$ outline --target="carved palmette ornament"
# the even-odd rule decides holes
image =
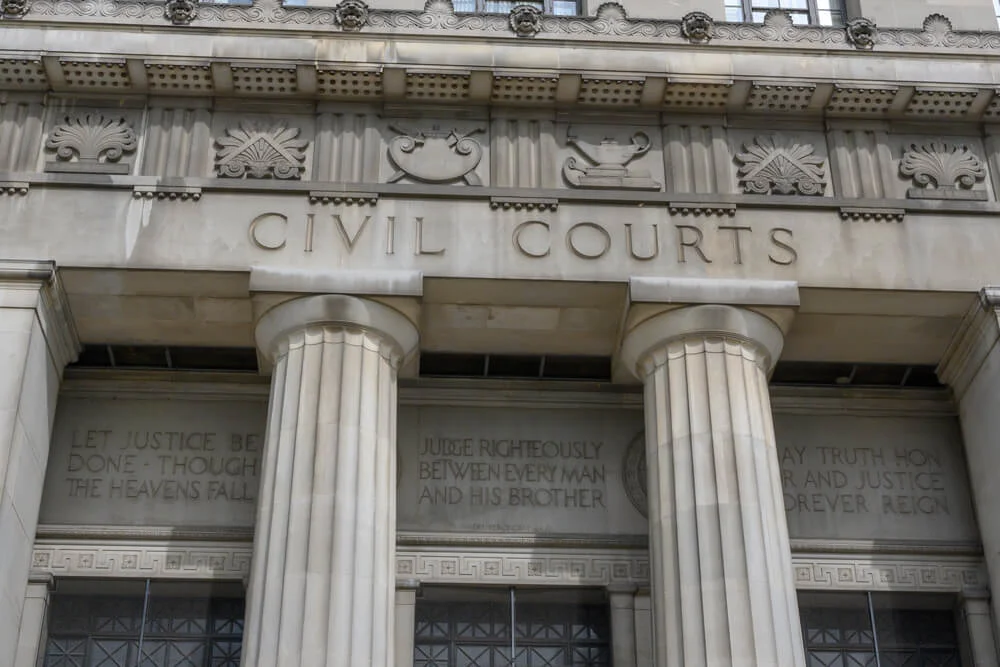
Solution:
[[[913,182],[917,187],[910,188],[907,194],[909,198],[928,199],[953,199],[986,200],[986,192],[971,189],[986,177],[986,168],[984,162],[967,145],[940,141],[931,141],[923,144],[910,144],[904,151],[900,164],[900,172],[903,176],[912,178]]]
[[[217,139],[216,169],[219,177],[238,178],[256,178],[299,179],[304,169],[305,151],[308,141],[298,138],[300,129],[287,127],[283,124],[268,125],[245,121],[236,128],[227,128],[225,137]]]
[[[124,118],[107,117],[100,113],[87,113],[76,117],[67,116],[62,123],[56,125],[46,142],[46,148],[55,151],[55,160],[46,163],[45,171],[65,171],[128,174],[131,165],[119,162],[123,156],[136,150],[138,142],[136,133]]]
[[[744,152],[736,155],[736,160],[741,165],[738,171],[739,182],[746,193],[756,194],[805,195],[809,196],[822,195],[826,187],[824,159],[816,154],[813,145],[797,143],[790,139],[771,135],[760,135],[748,144],[744,144]]]
[[[395,137],[388,143],[388,156],[396,171],[389,177],[388,182],[395,182],[406,176],[427,183],[446,183],[462,179],[469,185],[480,186],[482,182],[475,171],[483,156],[483,147],[470,135],[483,131],[483,128],[476,128],[464,134],[455,129],[443,130],[436,126],[428,130],[410,130],[392,127],[400,136]]]

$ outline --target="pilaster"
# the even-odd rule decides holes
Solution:
[[[296,665],[303,667],[394,667],[396,443],[397,373],[402,361],[417,347],[418,332],[409,319],[385,305],[350,296],[328,295],[293,299],[271,309],[260,320],[255,333],[260,351],[274,365],[248,601],[243,664],[249,667]]]
[[[64,294],[53,263],[16,260],[0,260],[0,540],[3,556],[0,560],[0,664],[14,664],[29,577],[31,548],[34,542],[53,420],[63,368],[77,356],[79,345]]]
[[[54,584],[54,577],[50,574],[32,574],[27,587],[19,632],[17,647],[13,667],[35,667],[42,664],[45,640],[48,634],[47,627],[49,598]]]
[[[962,613],[969,638],[971,655],[973,663],[971,667],[997,667],[998,662],[989,598],[989,592],[983,588],[965,589],[961,596]]]
[[[616,667],[636,667],[635,601],[636,585],[608,585],[607,590],[609,600],[611,628],[612,650],[612,664]]]
[[[396,585],[395,608],[395,634],[394,638],[395,654],[394,667],[412,667],[413,663],[415,628],[416,617],[415,612],[416,597],[421,583],[416,578],[397,579]]]
[[[996,434],[1000,432],[1000,322],[1000,287],[986,287],[980,293],[961,323],[938,368],[938,375],[943,382],[951,386],[957,401],[975,507],[992,591],[1000,590],[1000,517],[996,510],[1000,501],[1000,486],[996,482],[996,471],[1000,465],[1000,450],[996,445]],[[988,652],[987,646],[993,645],[992,661],[977,664],[996,664],[997,656],[994,637],[999,633],[997,598],[992,597],[992,635],[987,643],[979,630],[977,661],[987,659],[981,655]],[[985,618],[979,614],[974,620],[980,622]]]
[[[653,305],[638,313],[624,339],[621,354],[624,367],[644,380],[645,395],[647,466],[649,477],[650,558],[655,665],[661,667],[696,665],[727,665],[799,667],[805,665],[767,381],[782,348],[784,330],[797,302],[797,290],[793,284],[761,284],[740,293],[709,280],[664,289],[667,294],[687,293],[688,304]],[[755,309],[719,304],[725,300],[756,301]],[[633,300],[644,292],[633,285]]]

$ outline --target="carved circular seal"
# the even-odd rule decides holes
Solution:
[[[635,436],[626,449],[622,464],[622,481],[625,492],[631,503],[642,516],[648,518],[647,483],[647,466],[646,461],[644,432],[640,432]]]

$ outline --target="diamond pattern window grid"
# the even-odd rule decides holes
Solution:
[[[172,598],[151,598],[143,621],[143,600],[141,596],[56,595],[52,599],[44,667],[174,667],[239,667],[243,632],[244,600],[238,599]],[[138,642],[141,627],[144,631],[141,657]]]
[[[416,613],[414,667],[610,667],[609,620],[606,606],[601,604],[515,603],[514,651],[512,656],[508,603],[497,601],[442,602],[418,600]]]

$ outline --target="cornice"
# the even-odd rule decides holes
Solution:
[[[12,291],[22,294],[22,298],[6,299],[6,305],[16,307],[32,307],[36,312],[52,362],[60,374],[68,363],[75,360],[81,348],[68,300],[54,262],[50,261],[12,260],[0,260],[0,291]]]

